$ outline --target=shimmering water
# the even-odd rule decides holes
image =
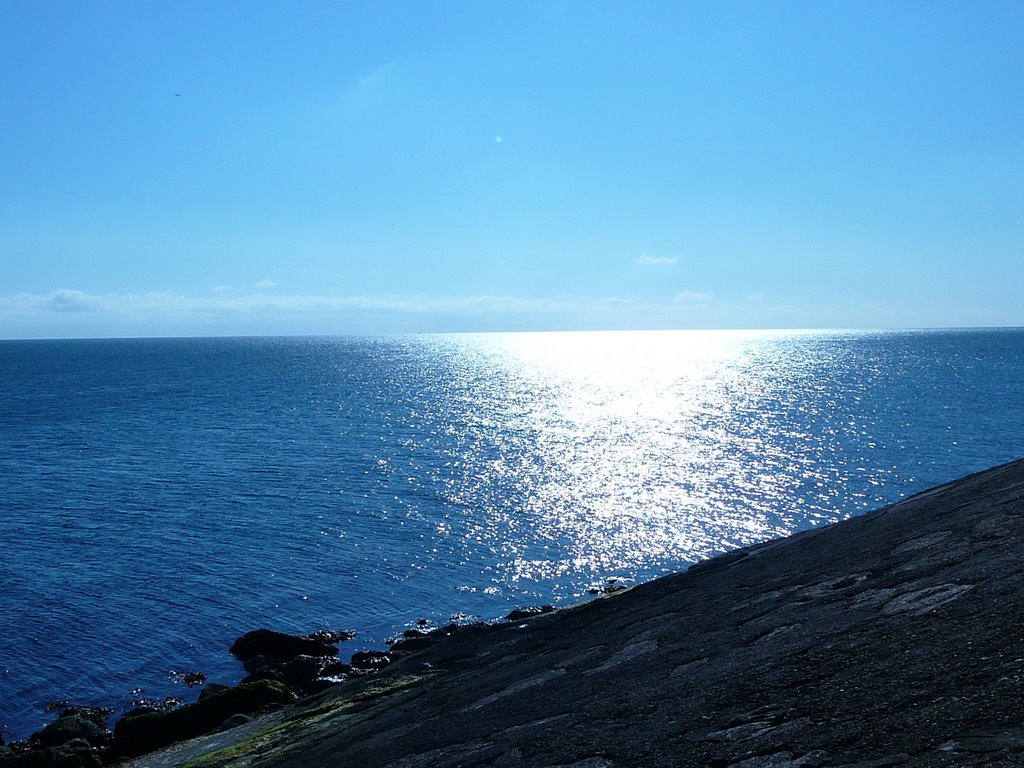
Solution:
[[[259,625],[304,632],[327,627],[360,630],[349,650],[376,645],[420,616],[441,621],[456,611],[494,618],[521,604],[576,601],[606,576],[648,579],[720,551],[857,514],[923,488],[1024,455],[1024,330],[906,332],[640,332],[389,337],[0,342],[0,722],[23,736],[44,722],[43,704],[57,698],[124,706],[135,696],[191,695],[169,673],[196,668],[225,683],[242,675],[225,650],[237,634]]]

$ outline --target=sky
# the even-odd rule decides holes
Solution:
[[[728,2],[514,2],[125,2],[35,0],[5,4],[0,43],[0,338],[317,334],[672,328],[876,328],[1024,326],[1024,4],[1018,2]]]

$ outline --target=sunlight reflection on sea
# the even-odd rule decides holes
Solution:
[[[491,552],[498,581],[508,585],[568,578],[580,592],[579,575],[628,574],[695,561],[717,551],[758,541],[790,531],[797,513],[778,506],[798,485],[822,470],[813,463],[836,435],[808,441],[791,426],[782,437],[773,431],[778,406],[805,394],[811,350],[794,354],[806,332],[662,332],[552,333],[437,337],[431,343],[449,348],[460,365],[445,394],[467,418],[459,450],[451,457],[475,468],[446,479],[451,501],[466,507],[463,535]],[[813,524],[846,515],[825,492],[799,513],[800,522]],[[801,411],[822,410],[811,397]],[[876,467],[872,473],[878,482],[886,471]]]

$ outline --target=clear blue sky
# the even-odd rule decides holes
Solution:
[[[1024,326],[1024,3],[1015,2],[407,2],[69,2],[8,2],[0,29],[0,337],[314,333],[601,328]]]

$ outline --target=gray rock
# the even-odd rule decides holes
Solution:
[[[248,715],[240,714],[236,714],[226,719],[219,730],[228,730],[250,722],[254,719]]]

